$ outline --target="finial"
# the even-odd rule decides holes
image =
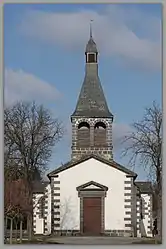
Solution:
[[[90,38],[92,38],[92,24],[93,20],[90,20]]]

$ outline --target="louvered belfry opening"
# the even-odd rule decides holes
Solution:
[[[90,126],[87,122],[83,122],[79,124],[78,127],[78,146],[81,148],[85,148],[90,146]]]
[[[94,146],[97,147],[105,147],[106,145],[106,125],[102,122],[97,122],[94,127]]]
[[[97,53],[87,53],[86,56],[86,63],[97,63]]]

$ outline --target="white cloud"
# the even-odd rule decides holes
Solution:
[[[22,100],[28,101],[35,100],[40,102],[41,103],[49,102],[50,101],[54,101],[58,98],[60,97],[60,93],[57,91],[55,87],[44,81],[35,76],[35,75],[27,73],[22,70],[15,71],[11,69],[6,69],[5,72],[5,86],[4,84],[5,92],[5,104],[12,104],[17,101]]]
[[[25,35],[39,39],[48,43],[57,44],[65,47],[68,49],[83,49],[87,41],[89,29],[89,19],[95,19],[93,26],[95,41],[96,39],[100,52],[109,56],[116,56],[128,65],[135,65],[138,67],[154,70],[161,68],[161,20],[147,12],[145,13],[135,8],[123,8],[119,6],[112,5],[101,13],[85,9],[81,11],[74,12],[54,13],[38,11],[31,11],[25,14],[21,24],[21,30]]]

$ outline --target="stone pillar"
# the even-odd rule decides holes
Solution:
[[[90,126],[90,146],[93,147],[94,147],[94,126],[92,123]]]
[[[133,235],[132,222],[132,189],[133,191],[132,186],[132,180],[134,180],[130,177],[126,177],[126,180],[124,182],[124,203],[125,215],[124,220],[125,230],[126,236],[131,236],[132,233]]]
[[[51,233],[56,233],[59,229],[60,231],[60,219],[59,215],[58,217],[56,216],[61,214],[59,213],[60,209],[60,181],[58,179],[58,175],[54,177],[51,177]]]

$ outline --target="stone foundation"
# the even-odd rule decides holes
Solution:
[[[105,230],[105,235],[113,237],[132,237],[133,235],[131,234],[133,234],[131,230]]]
[[[101,234],[101,236],[119,237],[132,237],[132,231],[128,230],[105,230],[104,234]],[[79,230],[56,230],[58,231],[53,231],[55,232],[51,235],[53,235],[53,234],[57,236],[57,235],[60,236],[85,236],[81,234]]]

